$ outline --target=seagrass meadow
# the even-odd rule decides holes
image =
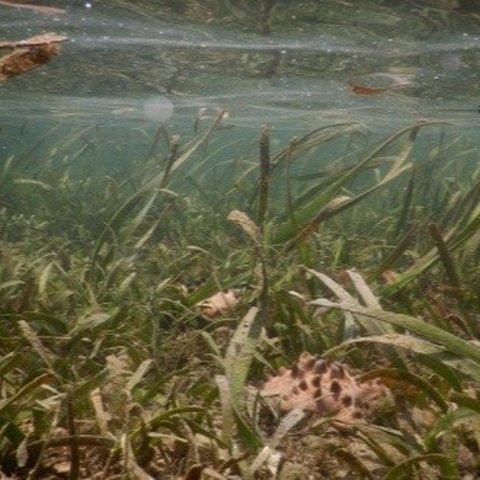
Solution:
[[[42,165],[31,163],[52,131],[42,132],[27,155],[11,155],[1,169],[0,461],[4,478],[386,478],[475,478],[479,475],[480,407],[479,287],[480,279],[480,176],[478,152],[448,133],[449,126],[440,122],[420,122],[375,139],[359,124],[336,124],[312,130],[274,149],[274,135],[266,124],[230,159],[223,156],[223,110],[193,135],[179,139],[163,127],[145,144],[150,156],[100,175],[87,162],[68,162],[99,141],[94,127],[56,141]],[[297,409],[277,413],[253,390],[282,367],[291,367],[303,351],[346,367],[358,381],[377,380],[390,391],[388,400],[367,419],[351,419]],[[199,305],[218,291],[234,289],[240,302],[216,315],[204,316]],[[330,158],[326,168],[313,172],[318,157]]]
[[[111,0],[30,2],[3,0],[0,11],[0,480],[324,480],[474,480],[480,477],[480,147],[479,143],[480,7],[477,0],[303,0]]]

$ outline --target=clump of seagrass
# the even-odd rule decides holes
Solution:
[[[391,394],[387,387],[379,380],[362,383],[358,383],[350,373],[346,366],[338,362],[329,362],[323,359],[304,353],[293,367],[289,369],[281,368],[277,375],[269,377],[259,389],[260,395],[266,399],[274,408],[283,413],[296,409],[313,412],[322,416],[331,416],[338,420],[351,421],[366,420],[386,402],[391,402]]]

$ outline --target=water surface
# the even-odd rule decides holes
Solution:
[[[136,141],[141,152],[148,148],[145,138],[153,135],[160,123],[184,135],[192,133],[199,108],[203,110],[197,128],[209,122],[221,108],[228,111],[227,126],[232,128],[229,139],[251,138],[262,123],[271,123],[274,141],[281,143],[283,139],[324,125],[357,122],[372,132],[380,134],[422,120],[441,120],[451,123],[450,129],[474,139],[480,120],[480,11],[474,2],[438,1],[276,1],[270,11],[267,2],[241,0],[179,1],[69,1],[48,2],[63,9],[66,13],[49,15],[0,5],[0,40],[18,40],[49,31],[68,35],[69,40],[61,45],[61,53],[46,65],[3,82],[0,87],[2,142],[2,155],[6,156],[29,144],[51,127],[59,125],[61,136],[89,126],[107,134],[106,143],[115,134],[128,151]],[[394,86],[389,90],[371,95],[354,93],[352,85],[374,89]],[[131,132],[141,132],[135,140]]]

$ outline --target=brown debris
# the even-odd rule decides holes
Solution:
[[[278,374],[267,379],[259,391],[263,397],[276,397],[278,401],[278,407],[281,412],[287,412],[297,408],[317,413],[325,416],[334,415],[337,420],[352,421],[362,419],[372,413],[383,401],[392,399],[388,389],[379,381],[371,381],[359,384],[351,375],[345,365],[337,362],[331,363],[304,353],[300,358],[297,364],[290,369],[282,369]]]
[[[227,312],[235,307],[239,303],[239,299],[237,294],[234,290],[230,289],[217,292],[212,296],[197,305],[203,315],[210,318],[227,313]]]
[[[7,7],[26,9],[31,10],[37,13],[53,15],[62,14],[66,13],[65,9],[40,5],[31,4],[23,3],[18,3],[12,0],[0,0],[0,5]]]
[[[390,85],[378,87],[359,84],[352,80],[348,80],[349,85],[352,93],[358,95],[369,96],[381,94],[389,91],[393,89],[401,88],[413,85],[412,84],[412,81],[403,75],[397,75],[388,73],[384,74],[383,73],[373,74],[379,76],[386,77],[393,81]]]
[[[0,42],[0,48],[9,48],[24,47],[40,45],[61,42],[69,39],[64,35],[60,35],[52,32],[48,32],[42,34],[36,35],[27,39],[18,41],[6,41]]]
[[[391,90],[394,86],[382,87],[372,87],[356,84],[351,81],[347,82],[349,83],[352,93],[359,95],[367,95],[365,96],[377,95]]]
[[[58,42],[66,40],[66,36],[56,34],[51,32],[32,37],[26,40],[11,42],[0,42],[0,48],[13,48],[12,52],[0,57],[0,81],[6,80],[10,77],[22,74],[48,62],[54,56],[58,55],[60,49]]]

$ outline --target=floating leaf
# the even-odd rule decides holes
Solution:
[[[46,43],[48,44],[43,44],[17,48],[12,52],[0,58],[0,81],[6,80],[10,77],[22,74],[40,66],[41,65],[47,63],[54,56],[58,55],[60,48],[56,43]]]
[[[31,4],[24,3],[11,0],[0,0],[0,4],[6,7],[10,7],[14,8],[31,10],[37,13],[52,15],[65,14],[66,10],[59,8],[47,6]]]

